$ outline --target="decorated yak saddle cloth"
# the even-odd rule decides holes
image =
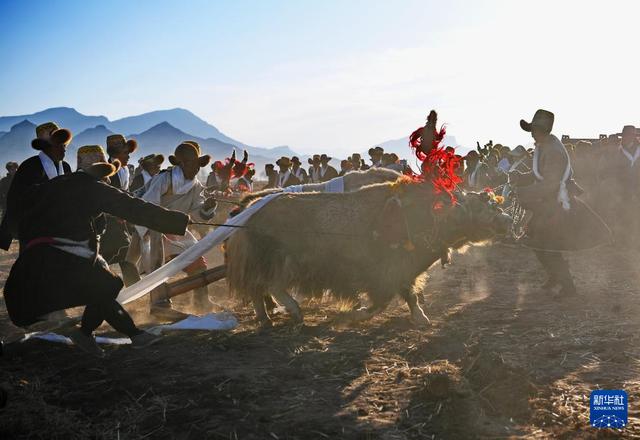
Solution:
[[[565,156],[567,164],[559,185],[557,196],[557,200],[565,211],[568,211],[571,207],[569,191],[567,186],[572,174],[571,162],[566,150],[562,149]],[[540,172],[540,159],[541,153],[539,147],[534,150],[533,161],[533,172],[537,180],[541,182],[544,178]],[[549,146],[549,148],[554,148],[554,146]]]

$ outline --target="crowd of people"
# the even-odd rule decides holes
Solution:
[[[638,160],[640,153],[639,131],[633,125],[625,125],[620,134],[613,134],[590,140],[582,139],[574,140],[565,135],[561,141],[567,152],[570,163],[573,181],[580,187],[581,196],[598,215],[602,217],[612,230],[617,244],[626,246],[635,242],[640,235],[640,225],[635,214],[638,184],[640,183],[640,168]],[[475,191],[491,188],[503,196],[509,196],[514,186],[509,180],[509,174],[515,171],[522,173],[533,172],[534,148],[526,148],[521,145],[513,148],[490,141],[484,145],[472,150],[463,157],[458,171],[463,181],[460,185],[465,189]]]
[[[4,293],[9,315],[16,325],[27,326],[73,307],[86,305],[81,326],[71,336],[80,347],[93,354],[101,355],[92,333],[104,320],[132,339],[134,347],[145,347],[158,338],[139,329],[115,299],[122,287],[132,284],[198,242],[188,225],[208,222],[215,214],[218,194],[254,192],[255,167],[245,150],[241,161],[235,155],[212,163],[205,185],[197,178],[212,160],[195,141],[183,140],[168,159],[170,166],[163,169],[165,158],[160,154],[143,155],[136,168],[128,162],[139,146],[136,141],[114,133],[105,139],[106,151],[99,145],[81,146],[77,151],[77,169],[74,173],[64,158],[73,133],[50,122],[37,126],[32,146],[38,153],[21,163],[7,162],[7,174],[0,182],[3,216],[0,228],[0,248],[8,250],[13,240],[19,241],[19,256],[10,273]],[[490,142],[461,156],[451,147],[438,147],[445,132],[435,130],[436,112],[431,112],[427,124],[412,135],[411,145],[423,164],[422,176],[427,175],[425,164],[452,165],[456,183],[465,190],[482,191],[488,188],[508,200],[515,200],[536,215],[529,225],[530,244],[548,275],[547,287],[560,286],[566,295],[575,291],[567,263],[560,251],[585,248],[606,231],[606,224],[575,196],[585,193],[576,180],[588,190],[585,196],[618,233],[628,233],[632,215],[621,215],[621,208],[635,207],[640,149],[636,127],[624,126],[621,136],[613,135],[595,142],[582,141],[561,143],[551,132],[555,115],[540,109],[531,122],[521,121],[522,129],[532,133],[536,148],[510,147]],[[265,167],[267,182],[262,188],[282,188],[309,183],[323,183],[351,172],[383,167],[416,177],[406,161],[378,146],[368,150],[369,164],[357,152],[341,162],[339,171],[330,164],[332,158],[325,154],[313,154],[305,168],[298,156],[283,157]],[[152,291],[151,313],[176,318],[170,299]],[[588,237],[582,236],[580,244],[566,238],[571,235],[563,225],[569,217],[575,225],[583,221]],[[194,305],[203,310],[210,306],[207,286],[194,291]],[[203,256],[183,270],[190,275],[208,269]],[[108,265],[119,265],[122,277],[113,274]]]

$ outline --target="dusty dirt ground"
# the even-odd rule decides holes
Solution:
[[[454,257],[454,265],[447,268],[433,267],[424,294],[425,309],[432,321],[431,328],[419,329],[409,324],[407,307],[399,302],[371,322],[346,328],[335,325],[338,306],[330,302],[307,304],[305,326],[290,327],[285,316],[276,316],[274,330],[257,333],[249,307],[225,301],[223,283],[215,288],[221,303],[232,308],[242,323],[236,330],[224,333],[199,332],[171,334],[147,350],[134,351],[127,347],[109,348],[106,360],[93,360],[71,347],[35,341],[22,344],[2,360],[0,383],[9,391],[9,403],[0,413],[0,438],[218,439],[341,439],[596,438],[640,438],[640,422],[638,418],[640,301],[638,253],[607,248],[570,256],[580,294],[572,298],[558,298],[538,287],[544,278],[529,250],[499,245],[475,248]],[[625,389],[630,396],[630,423],[623,431],[599,430],[588,427],[588,400],[591,389]],[[0,329],[5,336],[16,334],[3,308],[0,314]],[[5,278],[13,257],[3,255],[0,267]],[[136,318],[144,321],[144,305],[138,305]]]

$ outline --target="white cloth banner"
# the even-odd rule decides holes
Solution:
[[[344,193],[344,176],[340,176],[332,179],[328,181],[323,184],[316,184],[294,185],[288,186],[282,189],[283,192],[290,193],[313,192],[334,193]]]
[[[175,323],[156,326],[151,328],[147,331],[156,335],[159,335],[165,331],[182,330],[221,331],[232,330],[239,325],[237,318],[232,314],[228,312],[222,312],[220,313],[212,313],[201,316],[191,315],[184,319]],[[35,332],[25,334],[21,342],[33,339],[38,339],[60,344],[73,345],[73,341],[69,337],[51,332]],[[113,338],[97,336],[95,339],[97,344],[118,345],[122,345],[131,344],[131,340],[127,337],[121,338]]]
[[[330,180],[325,183],[325,188],[324,192],[331,193],[344,193],[344,180],[343,176],[339,176],[341,177],[337,177]]]
[[[221,226],[210,232],[198,242],[167,263],[136,283],[120,291],[117,300],[122,304],[126,304],[142,297],[156,287],[165,282],[191,264],[197,259],[214,247],[221,244],[234,233],[236,229],[234,226],[243,226],[251,217],[255,213],[272,200],[283,193],[274,193],[266,196],[262,198],[236,216],[226,221],[226,224],[232,227]]]

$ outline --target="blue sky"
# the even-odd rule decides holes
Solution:
[[[58,1],[0,0],[0,115],[29,113],[53,106],[71,106],[86,114],[103,114],[111,119],[157,109],[181,107],[191,110],[231,136],[253,145],[289,145],[303,152],[324,151],[339,154],[405,135],[422,123],[430,108],[438,109],[451,134],[464,146],[491,139],[512,144],[529,142],[517,123],[521,117],[529,118],[539,106],[557,112],[557,131],[583,136],[618,130],[624,123],[640,124],[638,75],[640,55],[637,46],[640,2],[398,1],[93,1]]]

